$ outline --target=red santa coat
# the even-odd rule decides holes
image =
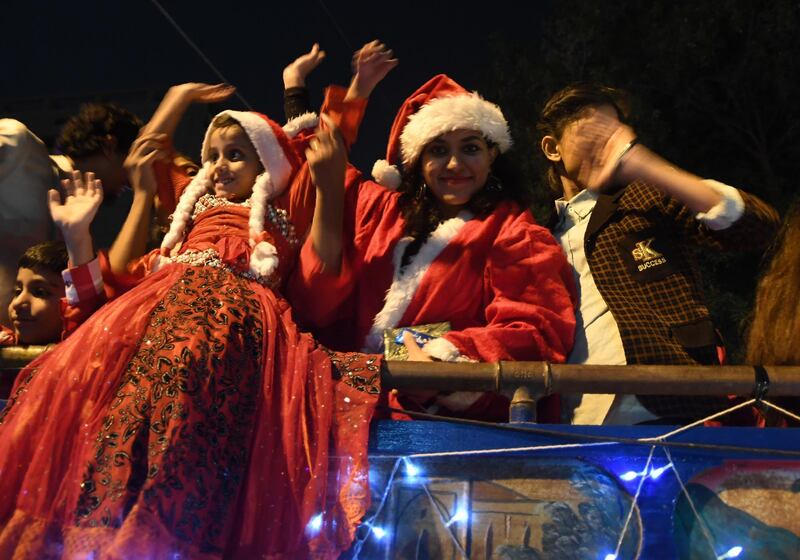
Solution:
[[[399,194],[363,178],[356,169],[347,169],[342,269],[337,274],[325,269],[308,238],[302,250],[299,264],[289,284],[289,298],[299,320],[318,332],[336,349],[381,352],[382,329],[449,321],[453,330],[423,347],[429,355],[442,360],[468,359],[477,361],[532,360],[564,362],[572,346],[575,325],[572,274],[560,247],[546,229],[537,225],[529,210],[523,211],[511,202],[503,202],[487,217],[473,217],[463,212],[457,217],[441,223],[403,271],[399,265],[403,250],[411,239],[402,237],[404,221],[398,205]],[[487,408],[497,400],[486,396],[457,394],[438,398],[438,408],[459,412],[458,416],[495,416]]]

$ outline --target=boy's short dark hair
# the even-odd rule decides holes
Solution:
[[[109,136],[116,139],[116,152],[126,155],[144,123],[131,112],[112,103],[92,103],[83,104],[78,113],[70,118],[62,128],[57,144],[62,153],[72,158],[84,158],[103,151]]]
[[[550,135],[556,138],[560,138],[565,128],[571,123],[579,119],[587,109],[604,105],[610,105],[615,108],[619,118],[623,123],[627,121],[629,114],[629,103],[626,94],[620,90],[592,82],[579,82],[570,85],[558,91],[549,98],[541,111],[536,128],[540,138]],[[552,164],[548,170],[548,181],[551,188],[557,195],[561,194],[562,189],[560,181]]]
[[[615,108],[621,121],[627,121],[629,109],[627,95],[621,90],[595,83],[587,82],[579,82],[570,85],[552,95],[543,106],[537,125],[537,129],[542,136],[551,135],[558,138],[569,123],[578,119],[586,109],[608,104]]]
[[[49,241],[28,248],[19,259],[18,264],[18,268],[24,268],[38,272],[51,272],[60,276],[63,270],[68,267],[68,254],[64,243]]]

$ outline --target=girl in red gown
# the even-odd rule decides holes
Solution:
[[[100,309],[68,339],[21,372],[8,405],[0,417],[0,558],[334,558],[351,543],[355,524],[367,507],[366,436],[376,390],[377,363],[361,360],[357,375],[343,365],[334,369],[330,354],[295,326],[290,308],[279,289],[294,262],[313,210],[313,196],[290,183],[301,162],[297,147],[280,127],[258,113],[226,111],[216,117],[207,131],[202,151],[203,167],[183,192],[161,249],[144,256],[130,266],[138,284]],[[81,221],[89,223],[99,188],[92,178],[76,174],[63,209],[82,204]]]

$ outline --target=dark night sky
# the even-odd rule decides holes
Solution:
[[[225,76],[256,109],[282,119],[281,70],[286,63],[318,41],[329,56],[309,81],[314,105],[321,101],[321,89],[330,82],[346,83],[350,75],[349,62],[353,49],[376,37],[393,47],[401,62],[374,94],[355,159],[370,162],[383,152],[390,123],[400,103],[415,88],[436,73],[445,72],[471,89],[490,63],[487,41],[492,32],[536,39],[536,28],[549,2],[435,2],[399,3],[292,0],[285,2],[198,2],[161,0],[163,6]],[[55,2],[35,1],[4,8],[4,57],[0,97],[12,110],[20,99],[56,97],[87,97],[140,89],[160,90],[181,81],[219,81],[213,73],[149,0]],[[224,107],[242,108],[235,98]]]

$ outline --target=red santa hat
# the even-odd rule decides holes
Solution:
[[[214,191],[210,175],[211,166],[208,160],[210,134],[216,128],[213,123],[223,116],[228,116],[238,122],[254,146],[264,169],[256,178],[250,198],[249,234],[252,251],[250,259],[250,271],[259,277],[266,278],[278,267],[277,251],[273,245],[263,240],[264,223],[267,211],[267,202],[279,195],[286,189],[291,178],[300,166],[300,159],[292,145],[292,137],[308,126],[315,126],[313,114],[302,115],[302,121],[287,123],[286,130],[261,113],[226,110],[216,115],[206,132],[201,151],[202,167],[183,192],[177,205],[170,228],[161,245],[161,254],[166,257],[182,238],[199,197]]]
[[[440,73],[424,84],[403,103],[392,125],[385,160],[378,160],[373,167],[372,174],[377,182],[394,190],[400,185],[401,176],[398,164],[408,169],[416,163],[424,147],[432,140],[441,134],[461,129],[480,131],[486,139],[498,146],[501,153],[511,148],[512,142],[508,124],[499,107],[483,99],[480,95],[468,91],[446,75]]]

